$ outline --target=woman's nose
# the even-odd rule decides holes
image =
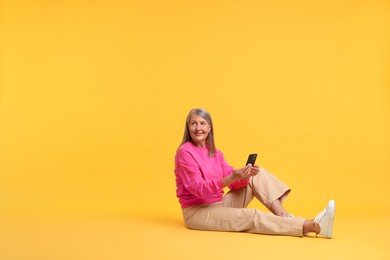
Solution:
[[[199,124],[200,125],[196,125],[196,130],[200,130],[203,129],[203,126]]]

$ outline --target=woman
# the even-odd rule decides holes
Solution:
[[[297,218],[287,212],[282,204],[291,190],[287,186],[266,170],[256,165],[248,165],[242,168],[235,169],[225,161],[222,152],[215,148],[212,119],[208,111],[201,109],[192,109],[187,116],[184,135],[182,142],[176,153],[175,160],[175,171],[177,188],[176,193],[182,208],[185,225],[190,229],[225,231],[241,231],[253,233],[298,236],[311,232],[322,235],[328,238],[332,238],[335,207],[334,200],[329,201],[328,206],[313,219]],[[253,198],[256,198],[268,208],[273,213],[268,213],[247,207]],[[226,185],[231,189],[225,196],[223,189]]]

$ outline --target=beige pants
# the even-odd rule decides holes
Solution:
[[[300,218],[289,218],[277,216],[271,213],[267,213],[251,208],[247,208],[248,205],[255,197],[269,209],[272,203],[277,199],[284,200],[290,192],[290,188],[266,170],[261,168],[259,174],[251,178],[249,185],[242,189],[229,191],[224,197],[222,203],[216,203],[185,208],[182,209],[185,224],[188,228],[202,230],[229,231],[240,231],[252,233],[299,236],[303,236],[303,225],[304,219]]]

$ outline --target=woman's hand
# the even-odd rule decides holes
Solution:
[[[251,174],[252,172],[252,168],[253,168],[249,163],[248,165],[242,168],[237,169],[233,171],[231,176],[233,180],[234,181],[242,179],[246,179],[245,180],[252,176]]]
[[[251,176],[257,176],[255,175],[259,174],[260,170],[260,167],[257,165],[255,165],[251,167],[250,177]]]
[[[260,167],[256,165],[255,166],[251,166],[249,163],[247,166],[234,170],[230,176],[227,176],[222,179],[221,180],[225,187],[236,181],[241,179],[246,180],[247,180],[252,176],[256,176],[260,171]]]

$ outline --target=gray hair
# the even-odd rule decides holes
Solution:
[[[207,122],[211,127],[211,129],[206,140],[206,146],[208,149],[209,153],[209,157],[213,157],[216,151],[216,148],[214,140],[214,135],[212,119],[210,114],[207,110],[199,108],[193,108],[195,109],[191,109],[187,116],[185,124],[185,129],[183,138],[181,143],[180,146],[189,141],[193,142],[190,134],[189,127],[190,120],[192,115],[196,115],[206,120]]]

